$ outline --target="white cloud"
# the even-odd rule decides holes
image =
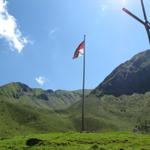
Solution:
[[[56,34],[60,29],[61,28],[56,27],[50,30],[52,31],[49,32],[49,36],[52,38],[55,38]]]
[[[37,77],[35,79],[38,84],[42,86],[46,83],[47,79],[45,77],[41,76]]]
[[[28,40],[26,38],[22,36],[22,34],[18,28],[17,25],[15,17],[9,14],[7,8],[7,2],[4,0],[0,0],[0,38],[4,38],[5,39],[9,42],[10,46],[17,50],[19,54],[21,52],[24,47],[28,42]]]

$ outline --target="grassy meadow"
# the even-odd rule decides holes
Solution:
[[[150,135],[146,134],[129,133],[125,132],[101,133],[83,133],[71,132],[68,132],[64,133],[56,133],[42,134],[38,134],[27,136],[19,136],[12,139],[11,138],[7,139],[1,139],[0,142],[0,150],[150,150]]]

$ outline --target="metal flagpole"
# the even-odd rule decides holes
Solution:
[[[85,129],[85,115],[84,117],[85,113],[84,115],[85,111],[84,113],[85,105],[84,107],[85,103],[85,54],[86,56],[85,45],[86,35],[84,35],[84,47],[83,60],[83,82],[82,95],[82,124],[81,131],[83,132]]]

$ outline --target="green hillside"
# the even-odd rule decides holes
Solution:
[[[17,135],[24,135],[32,133],[58,132],[75,130],[74,126],[72,122],[69,118],[67,114],[61,113],[60,112],[71,105],[72,104],[80,100],[82,92],[80,90],[74,91],[69,91],[57,90],[57,91],[37,89],[33,89],[24,84],[20,83],[11,83],[0,87],[0,121],[1,119],[0,128],[0,137],[9,137]],[[86,90],[86,94],[87,94],[91,91],[90,90]]]
[[[18,135],[25,135],[33,133],[41,133],[54,132],[58,131],[60,132],[74,130],[72,123],[65,115],[56,113],[56,112],[45,109],[40,109],[32,107],[25,105],[21,105],[17,103],[11,103],[3,101],[0,101],[0,137],[10,137]]]
[[[85,120],[86,130],[94,132],[117,131],[133,131],[146,133],[150,132],[150,119],[149,115],[150,109],[150,91],[145,94],[134,94],[130,96],[122,96],[118,97],[110,96],[96,97],[95,95],[91,95],[86,98],[85,107]],[[1,119],[0,128],[0,137],[8,137],[18,135],[25,135],[33,133],[61,132],[64,131],[80,131],[81,125],[81,104],[82,103],[78,102],[66,110],[60,110],[58,111],[41,108],[41,109],[32,106],[21,104],[17,102],[9,102],[1,99],[0,104],[0,121]],[[149,121],[148,122],[145,128],[144,126],[145,121]],[[143,129],[139,129],[140,126]]]
[[[144,94],[134,94],[129,96],[125,95],[118,97],[117,97],[110,95],[106,95],[102,97],[98,97],[92,94],[86,98],[85,105],[85,122],[86,130],[89,131],[132,131],[137,129],[136,125],[138,126],[143,125],[146,120],[147,124],[147,129],[149,133],[150,131],[150,116],[148,115],[150,112],[150,92],[148,92]],[[81,103],[79,102],[70,107],[68,111],[68,112],[72,112],[71,117],[74,123],[76,128],[78,129],[80,128],[81,120],[81,113],[80,115],[81,109]],[[142,132],[145,132],[144,128],[143,131],[141,128]]]

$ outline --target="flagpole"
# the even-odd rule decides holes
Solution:
[[[85,57],[86,53],[85,49],[87,48],[85,48],[86,44],[85,46],[86,35],[84,35],[84,48],[83,61],[83,81],[82,94],[82,124],[81,131],[83,132],[85,129],[85,113],[84,115],[85,111],[84,113],[85,105]]]

